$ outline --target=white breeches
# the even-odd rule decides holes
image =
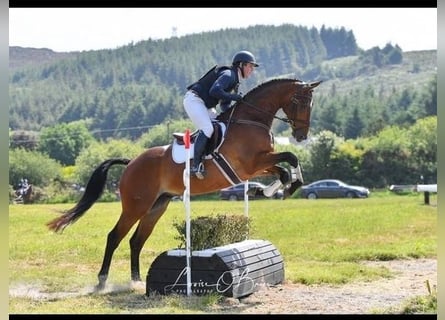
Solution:
[[[198,130],[202,130],[209,139],[212,135],[214,130],[213,131],[212,119],[215,119],[217,115],[216,108],[207,109],[202,99],[191,91],[187,91],[184,97],[183,102],[184,108],[189,117]]]

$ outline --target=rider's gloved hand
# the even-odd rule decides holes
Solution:
[[[243,99],[243,96],[239,94],[232,94],[231,96],[231,100],[237,101],[237,102]]]

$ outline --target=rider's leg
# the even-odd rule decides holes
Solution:
[[[213,125],[211,119],[216,118],[216,111],[214,108],[208,109],[205,105],[203,100],[198,96],[189,91],[186,94],[184,98],[184,108],[195,126],[199,131],[194,143],[194,157],[193,164],[191,167],[191,174],[196,176],[200,179],[204,179],[204,170],[202,162],[202,159],[204,155],[207,142],[213,133]]]
[[[196,138],[194,144],[194,151],[193,164],[190,169],[191,174],[196,176],[199,179],[204,179],[205,172],[204,167],[202,162],[206,146],[209,139],[205,134],[203,131],[199,130],[198,136]]]

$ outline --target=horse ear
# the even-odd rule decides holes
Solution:
[[[317,82],[313,82],[309,83],[310,88],[312,89],[316,87],[321,84],[322,81],[315,81]]]

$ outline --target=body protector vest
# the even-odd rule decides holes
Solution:
[[[216,107],[216,106],[222,99],[210,95],[209,91],[222,72],[226,70],[231,70],[231,74],[230,85],[226,90],[224,95],[223,100],[231,100],[231,91],[238,89],[239,84],[238,75],[237,71],[227,66],[219,66],[215,65],[205,74],[197,81],[187,87],[188,90],[192,90],[198,94],[205,104],[208,109]]]

